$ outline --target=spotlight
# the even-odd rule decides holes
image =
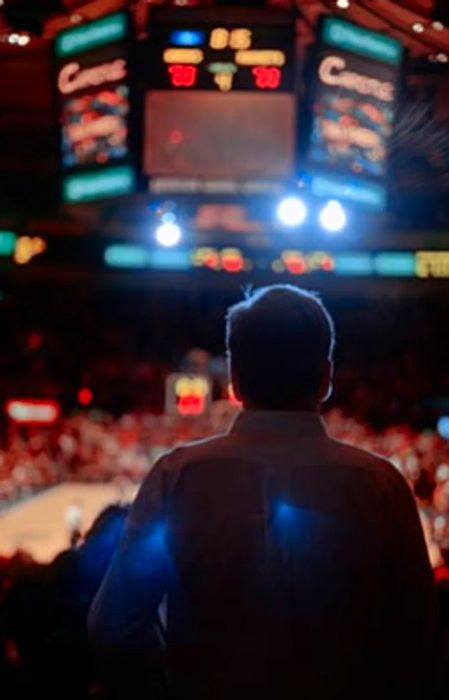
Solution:
[[[307,216],[307,208],[303,200],[295,196],[290,196],[282,199],[277,208],[277,215],[279,220],[284,226],[291,227],[300,226],[305,220]]]
[[[176,223],[172,222],[164,222],[157,227],[155,233],[155,237],[157,242],[162,246],[167,248],[176,246],[180,241],[182,236],[182,232],[180,227]]]
[[[322,209],[319,215],[319,220],[322,228],[331,233],[336,233],[342,231],[345,227],[347,223],[347,215],[342,205],[336,200],[330,200]]]

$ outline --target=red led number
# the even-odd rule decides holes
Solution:
[[[175,87],[193,87],[196,81],[197,73],[197,67],[190,65],[176,64],[169,66],[168,70],[170,77],[171,84]]]
[[[255,81],[256,87],[260,89],[275,89],[279,87],[281,78],[281,72],[279,68],[258,66],[253,68],[252,71]]]

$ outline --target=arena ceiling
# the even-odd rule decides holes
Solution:
[[[54,182],[57,168],[56,116],[53,109],[51,53],[51,40],[62,29],[109,13],[129,4],[126,0],[93,0],[87,3],[76,0],[0,0],[0,130],[0,205],[13,203],[13,208],[34,198],[34,193],[39,191],[38,201],[45,208],[47,193],[52,200],[52,186],[41,187],[43,182]],[[449,0],[294,0],[298,13],[298,32],[305,45],[314,41],[317,19],[324,13],[338,14],[365,27],[385,32],[399,39],[408,49],[411,67],[415,66],[425,87],[430,86],[433,95],[438,94],[436,109],[441,117],[439,123],[434,125],[421,110],[404,113],[403,124],[426,122],[424,128],[420,127],[418,143],[413,144],[421,159],[432,151],[436,139],[445,152],[439,159],[444,162],[438,173],[438,181],[447,193],[449,182],[449,89]],[[424,183],[429,180],[428,174],[423,175],[421,164],[412,178],[413,182]],[[152,4],[141,0],[132,6],[137,13]],[[406,158],[403,167],[409,188],[411,168]],[[199,4],[198,0],[173,0],[172,5]],[[289,0],[270,0],[272,5],[289,6]],[[216,0],[220,4],[235,4],[235,0]],[[412,139],[406,128],[404,138]],[[18,43],[18,35],[26,38]],[[248,0],[254,4],[260,0]]]

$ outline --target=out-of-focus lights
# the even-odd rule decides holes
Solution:
[[[447,54],[443,52],[441,52],[437,54],[436,58],[439,63],[443,63],[445,64],[449,62],[449,59]]]
[[[93,397],[93,392],[87,387],[83,387],[78,391],[77,400],[78,398],[78,403],[83,406],[88,406],[92,403]]]
[[[83,19],[82,15],[78,13],[75,13],[71,15],[70,18],[71,23],[76,24],[77,24],[81,23]]]
[[[305,220],[307,216],[307,208],[303,200],[298,197],[290,196],[282,200],[279,204],[277,210],[277,215],[279,220],[284,226],[291,227],[295,227],[301,225]]]
[[[0,41],[8,43],[12,45],[22,46],[23,47],[28,45],[31,41],[31,37],[27,34],[22,34],[15,32],[8,34],[0,36]]]
[[[176,221],[176,217],[174,213],[172,212],[166,212],[161,216],[161,220],[163,224],[174,224]]]
[[[432,28],[437,31],[443,31],[444,29],[444,25],[442,22],[438,21],[434,21],[432,24]]]
[[[444,438],[449,440],[449,416],[442,416],[438,421],[437,425],[437,429],[440,436]]]
[[[331,200],[320,210],[319,219],[322,228],[331,233],[336,233],[342,231],[345,227],[347,223],[347,215],[342,205],[336,200]]]
[[[18,264],[27,264],[32,258],[43,253],[47,248],[47,244],[45,240],[40,237],[34,237],[22,236],[17,239],[14,255],[14,261]]]
[[[412,28],[415,33],[423,33],[425,29],[424,25],[422,23],[418,22],[417,22],[412,25]]]
[[[6,413],[10,420],[17,423],[28,424],[52,424],[57,421],[60,415],[60,405],[55,401],[49,400],[23,399],[12,399],[7,402],[5,407]]]
[[[350,0],[337,0],[336,3],[337,7],[341,9],[348,9],[350,6]]]
[[[435,479],[437,483],[441,483],[447,481],[449,481],[449,465],[445,463],[441,463],[436,470],[435,475]]]
[[[156,229],[155,233],[155,237],[158,244],[164,247],[173,247],[177,245],[180,241],[182,236],[182,232],[180,227],[176,223],[172,222],[170,223],[163,223],[159,225]]]

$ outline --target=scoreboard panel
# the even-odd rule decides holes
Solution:
[[[296,141],[297,115],[295,94],[294,23],[291,13],[283,11],[259,11],[215,8],[213,13],[206,9],[153,11],[147,55],[149,69],[146,79],[147,89],[144,100],[143,172],[151,178],[170,178],[177,181],[180,192],[189,190],[189,180],[203,181],[203,192],[207,191],[208,181],[255,182],[266,179],[288,179],[294,174]]]
[[[292,22],[271,25],[251,21],[233,22],[225,18],[206,21],[195,11],[188,22],[181,22],[174,17],[172,22],[156,24],[151,35],[153,76],[151,83],[154,89],[184,89],[209,90],[227,92],[237,90],[292,91],[294,86],[293,59],[294,39]]]
[[[292,96],[285,94],[271,95],[269,102],[262,94],[239,92],[230,93],[190,91],[180,94],[173,92],[156,91],[147,93],[146,106],[144,161],[145,173],[177,177],[220,178],[228,180],[257,179],[263,173],[266,177],[281,178],[290,176],[294,166],[294,149],[295,110]]]

